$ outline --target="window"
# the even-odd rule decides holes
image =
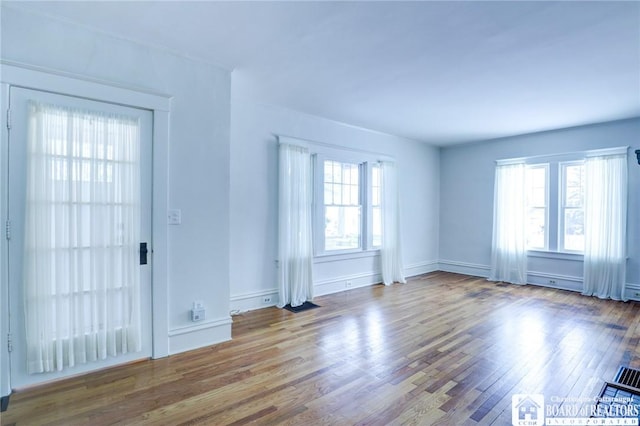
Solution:
[[[584,162],[580,162],[560,163],[561,173],[561,181],[560,226],[560,248],[564,251],[573,251],[582,252],[584,249]]]
[[[614,207],[603,201],[594,201],[595,194],[601,194],[607,191],[618,192],[609,188],[606,177],[626,174],[626,163],[616,164],[615,158],[627,155],[628,147],[618,147],[534,157],[497,160],[497,167],[512,164],[519,164],[525,167],[525,185],[522,191],[521,180],[517,182],[517,194],[524,192],[526,241],[528,250],[562,253],[562,255],[533,254],[541,257],[577,259],[574,255],[592,251],[595,245],[606,245],[605,238],[596,241],[598,232],[585,221],[585,215],[599,225]],[[597,176],[590,166],[612,167],[611,174],[607,171]],[[587,242],[585,230],[592,236]],[[520,198],[511,195],[509,199]],[[622,201],[626,200],[623,193]],[[626,182],[625,178],[619,182]]]
[[[316,255],[337,254],[379,249],[382,242],[381,194],[382,184],[382,170],[380,164],[365,157],[361,161],[334,155],[317,154],[315,162],[315,202],[317,207],[314,211],[315,217],[314,235]]]
[[[548,246],[547,217],[548,219],[548,192],[547,188],[548,176],[548,165],[545,164],[526,167],[526,185],[527,191],[526,195],[527,211],[527,246],[531,249],[545,250]]]
[[[540,164],[528,164],[526,171],[527,237],[527,246],[529,250],[537,250],[574,253],[582,253],[584,249],[584,211],[585,173],[583,160],[571,160],[569,161],[552,161]]]
[[[323,186],[324,190],[324,249],[328,251],[357,249],[361,247],[361,226],[362,220],[361,213],[360,180],[360,164],[346,163],[336,161],[326,160],[323,162],[324,176]]]

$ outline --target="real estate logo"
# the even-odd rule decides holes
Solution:
[[[541,394],[516,394],[512,396],[512,424],[515,426],[542,426],[545,424],[544,409],[544,396]]]

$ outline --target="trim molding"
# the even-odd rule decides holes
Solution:
[[[487,278],[490,271],[490,266],[486,265],[448,260],[440,260],[438,261],[426,261],[407,265],[404,269],[406,277],[412,277],[436,271],[443,271]],[[346,275],[314,281],[315,296],[320,296],[381,283],[382,279],[380,272],[372,272]],[[268,289],[234,295],[230,297],[231,314],[274,306],[278,303],[279,297],[277,288]],[[582,277],[548,273],[537,271],[528,271],[527,280],[530,285],[580,292],[582,291]],[[640,300],[640,284],[627,284],[626,289],[629,300]],[[177,334],[178,329],[171,332],[170,336]],[[265,297],[270,298],[269,302],[264,301]],[[189,326],[185,329],[194,329],[194,326]]]
[[[628,298],[630,300],[640,301],[640,284],[635,284],[627,283],[625,289],[625,294]]]
[[[230,299],[230,307],[232,315],[238,313],[277,305],[279,298],[279,293],[277,288],[263,290],[234,295],[232,295]],[[264,298],[270,298],[269,302]]]
[[[225,341],[231,340],[231,328],[232,320],[230,316],[225,317],[191,325],[175,328],[169,331],[169,354],[174,354],[208,346]]]
[[[3,72],[2,80],[13,85],[28,87],[33,87],[34,77],[40,80],[73,81],[73,85],[97,85],[106,87],[112,92],[109,97],[123,97],[128,106],[132,96],[131,92],[135,93],[135,102],[140,105],[131,105],[145,108],[170,112],[172,95],[148,90],[144,88],[86,76],[57,69],[4,59],[0,59],[0,66]],[[40,84],[39,90],[52,90],[48,82]]]
[[[355,288],[365,287],[370,285],[377,284],[382,282],[382,278],[380,272],[373,272],[367,273],[352,274],[320,280],[314,280],[314,288],[316,296],[320,296],[339,292]]]
[[[320,296],[381,283],[382,277],[380,272],[367,272],[363,273],[345,275],[318,280],[314,280],[314,290],[316,296]],[[271,306],[276,306],[279,300],[278,288],[270,288],[272,289],[261,290],[232,295],[230,298],[231,315],[252,310],[259,309]],[[404,267],[405,277],[411,277],[433,272],[438,270],[438,262],[434,260],[414,263]],[[371,257],[371,254],[360,257]],[[271,299],[266,303],[265,298]],[[330,262],[335,260],[326,260]]]
[[[432,260],[430,261],[425,261],[411,264],[404,267],[404,272],[406,277],[412,277],[432,272],[439,270],[439,262],[436,260]]]
[[[490,270],[490,266],[486,265],[463,262],[448,260],[444,260],[440,259],[438,263],[438,269],[442,271],[462,274],[464,275],[477,276],[487,278],[489,275]]]
[[[529,284],[572,291],[581,292],[583,285],[583,277],[571,276],[534,271],[528,271],[527,276],[527,280]]]
[[[578,276],[573,276],[549,273],[537,271],[527,271],[527,280],[529,285],[533,285],[577,292],[582,292],[583,284],[583,278]],[[438,264],[441,271],[457,273],[465,275],[477,276],[487,278],[490,271],[490,266],[486,265],[468,263],[446,260],[440,260]],[[629,300],[640,301],[640,284],[625,283],[625,293]]]

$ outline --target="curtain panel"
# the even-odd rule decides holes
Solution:
[[[278,284],[279,292],[279,301],[277,306],[281,308],[288,304],[295,307],[313,299],[313,284],[312,203],[313,199],[312,178],[312,164],[309,150],[303,147],[281,143],[279,149],[279,280]]]
[[[28,373],[59,371],[78,364],[141,350],[140,277],[136,261],[140,231],[140,133],[138,121],[128,117],[30,102],[29,109],[24,268],[24,293]]]
[[[395,163],[386,161],[381,161],[382,181],[382,195],[381,199],[382,215],[382,245],[380,250],[382,278],[385,285],[389,285],[395,282],[406,283],[403,268],[401,234],[400,207],[398,188],[397,168]]]
[[[625,295],[626,265],[627,188],[627,156],[627,154],[587,158],[585,165],[585,240],[584,263],[584,281],[583,294],[617,300],[627,300]]]
[[[525,176],[525,163],[496,165],[494,188],[494,212],[491,267],[489,281],[502,281],[517,284],[526,284],[527,276],[526,215]]]

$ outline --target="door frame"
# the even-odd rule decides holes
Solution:
[[[8,142],[9,134],[6,123],[8,122],[7,110],[9,103],[9,87],[13,86],[138,108],[151,110],[153,114],[152,123],[152,227],[152,251],[153,263],[151,282],[151,301],[152,359],[169,356],[168,327],[168,249],[168,238],[166,213],[168,206],[168,173],[169,117],[171,106],[171,96],[128,87],[108,82],[90,79],[86,77],[1,61],[0,66],[0,104],[3,124],[0,130],[0,213],[4,229],[8,216]],[[9,316],[8,243],[5,234],[0,237],[1,256],[0,265],[0,396],[8,396],[11,392],[11,384],[8,352],[10,327]]]

